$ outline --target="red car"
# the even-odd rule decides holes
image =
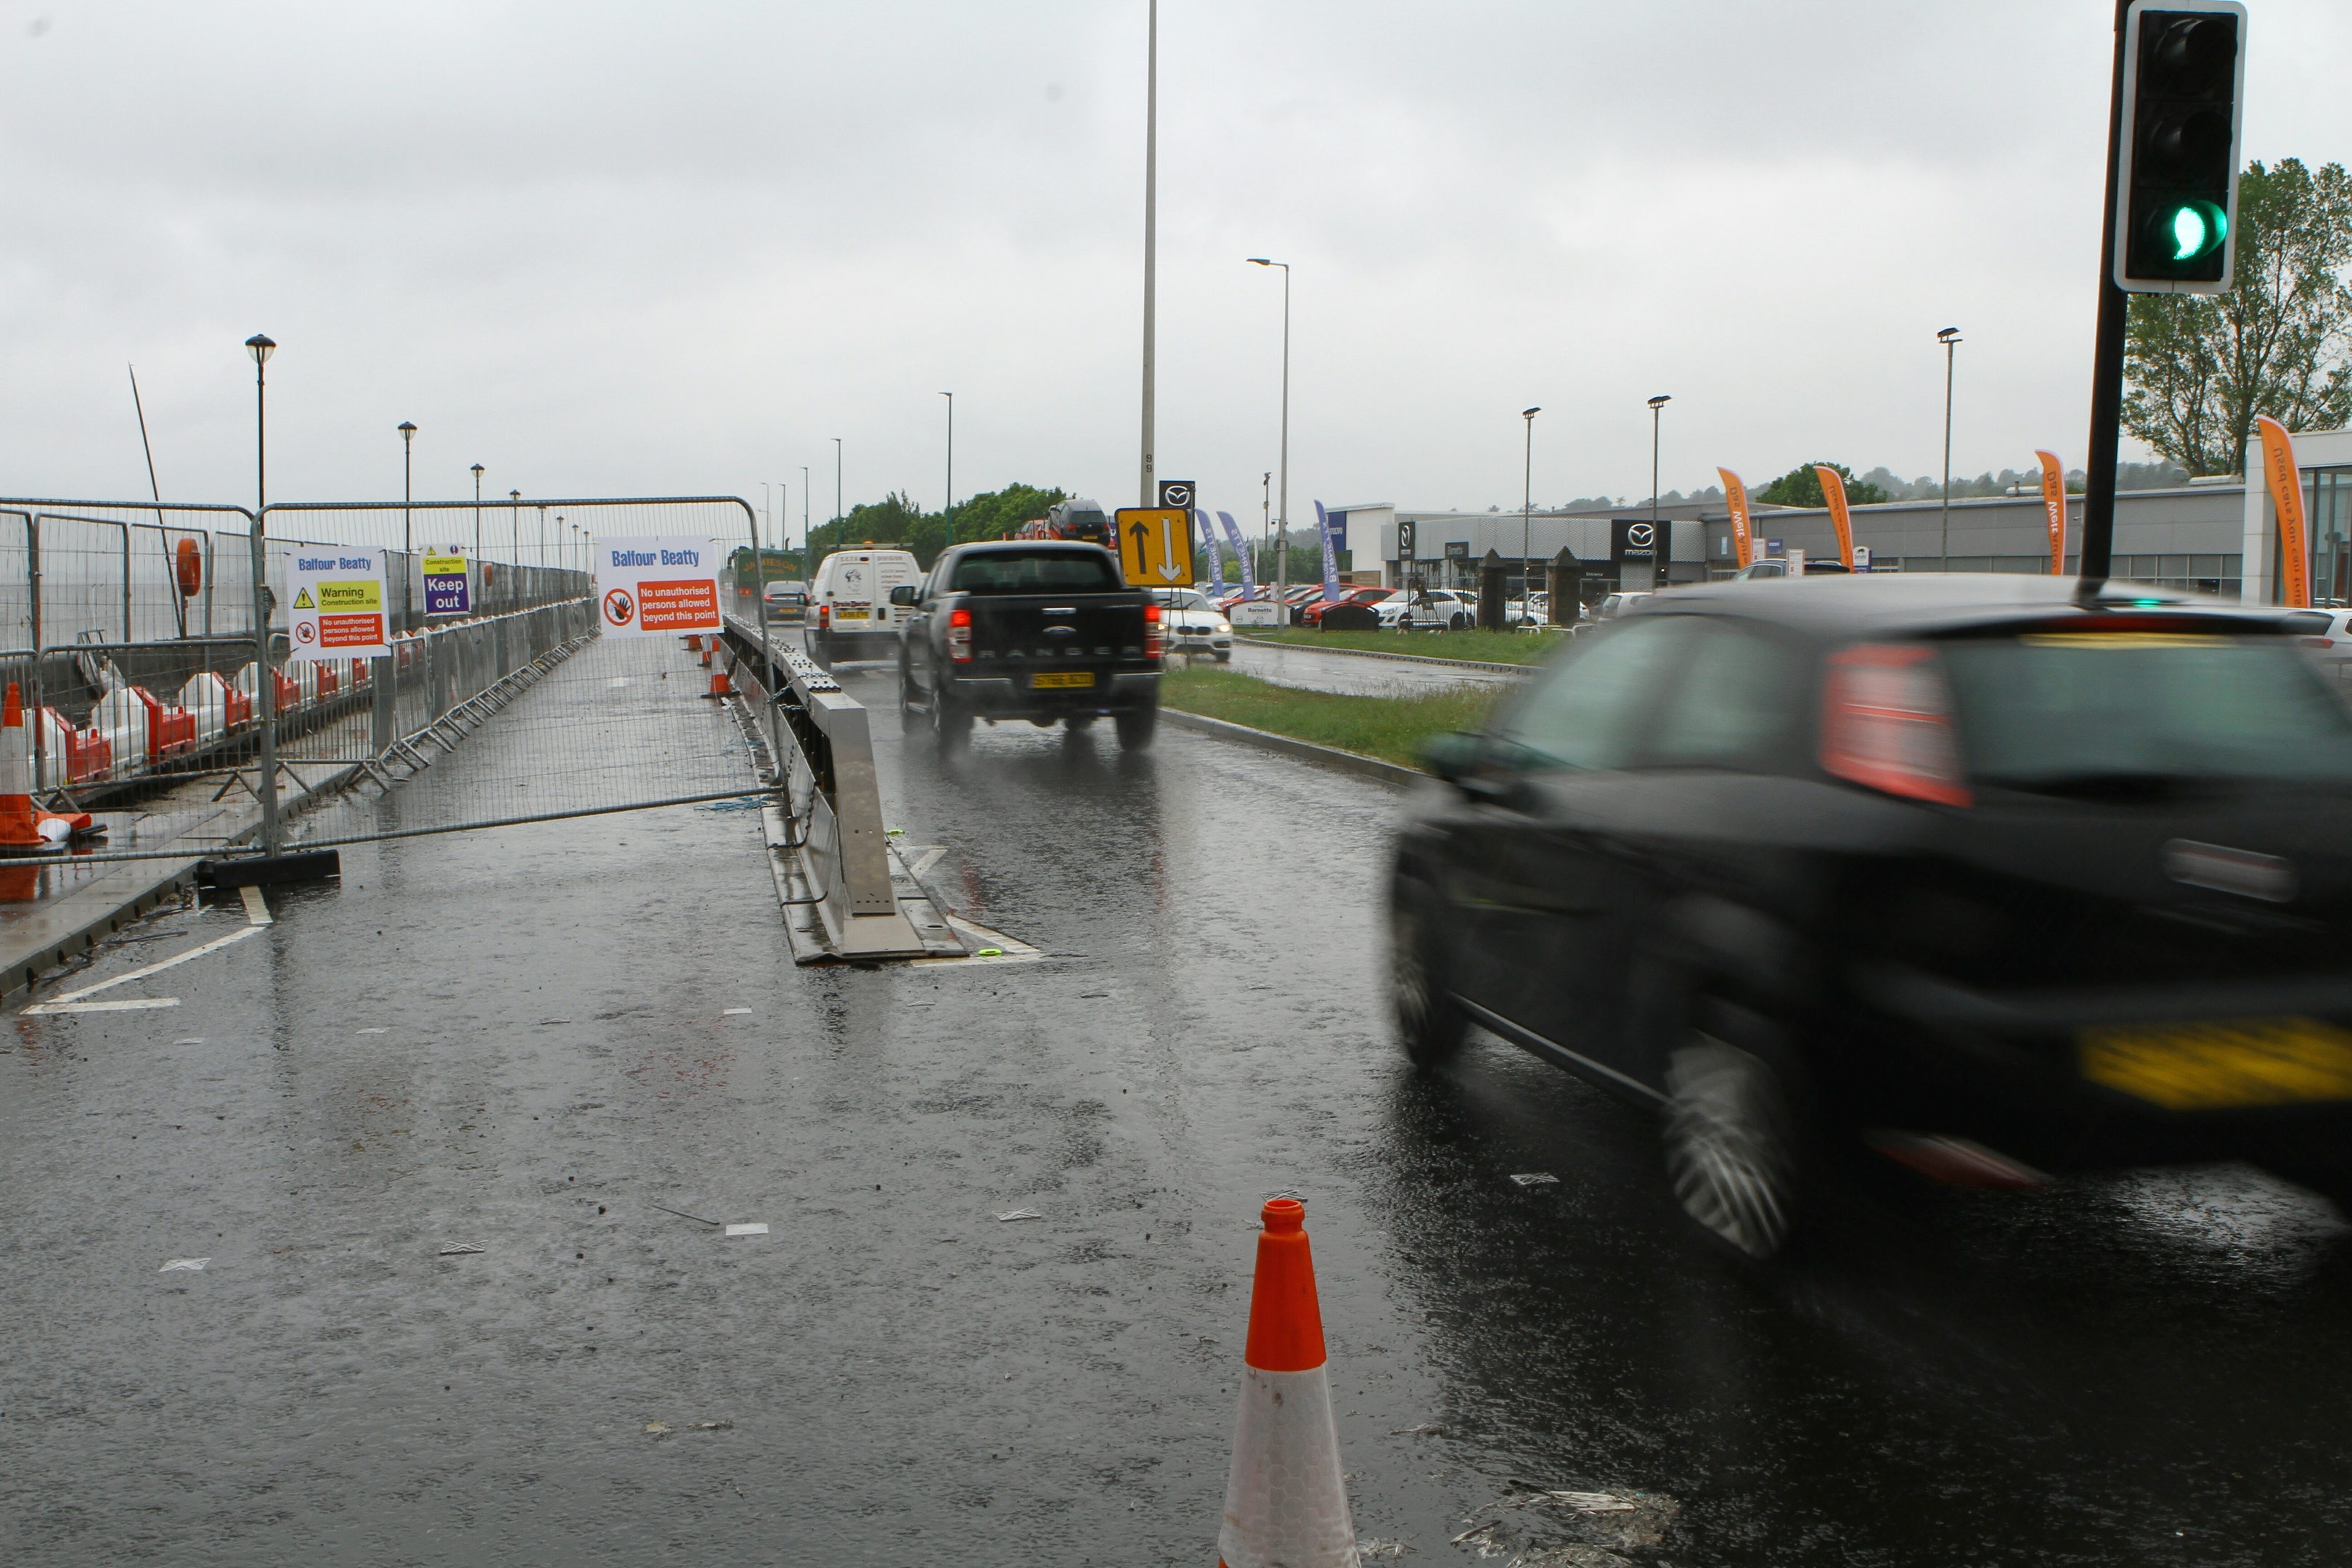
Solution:
[[[1375,586],[1364,586],[1351,589],[1334,600],[1319,599],[1307,605],[1300,614],[1300,624],[1308,626],[1318,626],[1325,612],[1339,605],[1370,605],[1388,598],[1394,590]]]

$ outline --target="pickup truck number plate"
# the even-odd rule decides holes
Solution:
[[[2080,1070],[2085,1079],[2170,1110],[2189,1110],[2352,1100],[2352,1033],[2311,1017],[2279,1017],[2138,1027],[2116,1026],[2084,1029],[2078,1039]]]
[[[1064,672],[1039,673],[1031,678],[1032,689],[1066,688],[1082,689],[1095,686],[1095,677],[1093,671],[1068,671]]]

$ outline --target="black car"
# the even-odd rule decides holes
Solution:
[[[1405,1048],[1423,1067],[1453,1056],[1472,1022],[1662,1115],[1667,1172],[1685,1210],[1722,1241],[1756,1258],[1777,1252],[1827,1176],[1869,1150],[1959,1185],[2035,1184],[2051,1173],[2242,1157],[2352,1205],[2352,711],[2302,658],[2287,614],[2114,583],[2084,597],[2073,579],[1952,574],[1677,587],[1561,651],[1476,734],[1442,737],[1402,827],[1390,891],[1395,1005]]]

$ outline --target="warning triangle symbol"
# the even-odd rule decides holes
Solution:
[[[316,607],[306,585],[299,591],[293,608],[300,610],[310,610]]]

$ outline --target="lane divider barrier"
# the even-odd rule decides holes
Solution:
[[[1360,1561],[1344,1483],[1327,1372],[1327,1353],[1302,1203],[1292,1197],[1266,1202],[1258,1243],[1233,1460],[1219,1540],[1220,1568],[1356,1568]]]

